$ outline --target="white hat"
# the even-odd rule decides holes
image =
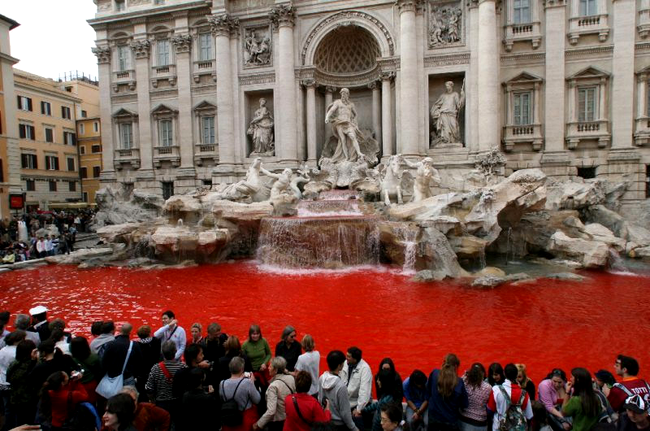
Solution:
[[[44,313],[48,311],[49,311],[45,306],[39,305],[34,307],[29,310],[30,315],[32,316]]]

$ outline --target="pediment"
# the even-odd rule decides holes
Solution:
[[[151,112],[153,115],[158,114],[177,114],[178,112],[179,111],[165,104],[160,103]]]
[[[529,83],[541,82],[544,80],[540,77],[535,75],[524,71],[518,75],[507,81],[503,83],[506,84]]]
[[[646,67],[636,72],[636,74],[640,75],[643,74],[650,74],[650,66],[646,66]]]
[[[609,78],[610,74],[602,70],[592,66],[590,66],[572,75],[567,78],[569,80],[581,79],[596,78]]]
[[[217,110],[217,106],[216,105],[205,100],[204,100],[195,105],[193,109],[196,110]]]
[[[112,117],[115,118],[137,118],[138,114],[125,108],[120,108],[120,109],[113,113]]]

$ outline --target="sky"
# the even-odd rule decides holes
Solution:
[[[95,33],[85,20],[95,17],[96,6],[92,0],[0,0],[0,14],[16,21],[21,25],[10,32],[11,48],[11,55],[20,60],[14,67],[35,74],[54,79],[63,78],[63,74],[77,71],[93,77],[97,76],[97,59],[90,49],[94,47]]]

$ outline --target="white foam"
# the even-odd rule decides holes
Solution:
[[[288,268],[272,265],[262,264],[258,262],[257,270],[261,272],[284,275],[304,277],[328,275],[335,276],[342,276],[353,273],[362,272],[384,273],[403,274],[402,269],[394,269],[386,266],[378,265],[364,265],[354,266],[338,269],[310,268]]]

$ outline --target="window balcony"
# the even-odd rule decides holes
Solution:
[[[645,39],[650,33],[650,0],[642,0],[640,9],[638,13],[638,23],[637,30],[641,38]]]
[[[594,120],[596,121],[580,122],[572,122],[567,124],[567,133],[566,137],[567,143],[567,148],[570,150],[576,149],[579,143],[584,140],[598,140],[598,148],[606,148],[611,140],[611,134],[609,130],[609,120]]]
[[[211,144],[207,144],[199,143],[195,145],[195,150],[194,159],[197,166],[203,166],[204,160],[212,160],[216,164],[219,158],[219,147],[217,143]]]
[[[160,146],[154,147],[154,156],[153,158],[154,164],[157,168],[161,167],[163,162],[171,162],[172,166],[176,167],[180,166],[180,147],[176,145],[171,146]]]
[[[138,148],[132,148],[130,149],[116,149],[114,156],[114,164],[116,169],[120,170],[126,166],[130,166],[134,169],[139,169],[140,165],[140,153]]]
[[[194,61],[193,66],[193,78],[196,83],[200,82],[200,77],[203,75],[211,75],[214,82],[216,82],[217,76],[216,78],[215,60],[204,60],[200,61]]]
[[[162,66],[153,66],[151,74],[151,82],[153,87],[157,88],[160,81],[168,81],[170,86],[175,86],[177,79],[176,70],[176,66],[172,64],[168,65]]]
[[[528,144],[532,145],[533,150],[537,151],[541,150],[543,145],[542,126],[541,124],[531,124],[527,125],[505,125],[503,131],[503,144],[505,152],[511,152],[514,148],[515,144]]]
[[[638,146],[646,146],[650,144],[650,117],[646,116],[643,116],[636,119],[635,124],[634,143]]]
[[[119,85],[128,85],[130,91],[134,91],[136,86],[136,81],[135,70],[125,70],[123,71],[113,71],[112,83],[113,91],[117,92],[119,88]]]
[[[541,26],[539,21],[534,22],[516,24],[512,23],[505,25],[505,37],[503,41],[506,51],[510,52],[515,42],[520,42],[531,41],[533,49],[537,49],[540,45],[541,41]]]
[[[607,40],[610,30],[608,23],[608,14],[596,14],[598,15],[584,16],[578,16],[570,18],[569,23],[569,31],[568,36],[570,45],[576,45],[581,36],[589,34],[597,34],[600,42],[604,42]]]

